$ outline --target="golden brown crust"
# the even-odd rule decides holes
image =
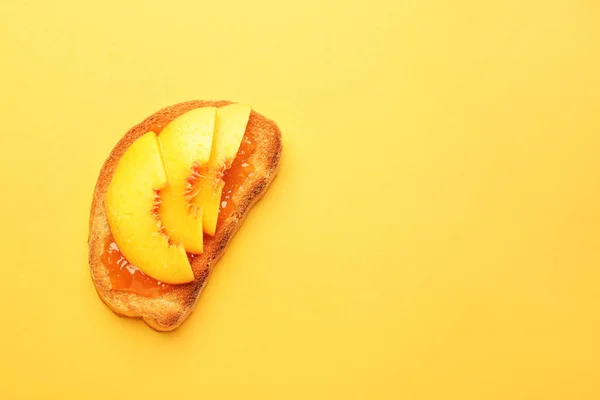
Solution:
[[[101,169],[94,194],[90,216],[89,251],[89,260],[92,279],[99,295],[106,305],[119,315],[143,319],[151,327],[160,331],[168,331],[177,328],[191,313],[212,269],[223,254],[230,240],[242,223],[249,210],[263,195],[276,174],[282,150],[281,134],[276,124],[255,111],[251,112],[247,130],[251,130],[257,144],[255,152],[248,158],[254,166],[256,171],[234,192],[232,200],[236,203],[236,209],[218,228],[214,237],[205,238],[203,253],[192,260],[192,267],[195,277],[195,281],[179,286],[156,298],[151,298],[127,292],[112,290],[108,270],[101,260],[105,240],[110,232],[105,212],[104,199],[115,169],[120,159],[130,145],[138,138],[150,130],[154,124],[164,125],[178,116],[192,109],[207,106],[221,106],[231,103],[227,101],[189,101],[165,108],[148,117],[144,121],[130,129],[114,148]]]

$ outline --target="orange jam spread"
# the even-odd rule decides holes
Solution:
[[[248,162],[249,155],[253,153],[256,147],[256,143],[253,137],[248,130],[243,138],[237,154],[230,168],[225,170],[222,178],[225,183],[222,192],[220,203],[219,218],[218,216],[217,226],[232,213],[235,208],[235,204],[232,200],[232,195],[236,188],[247,179],[250,174],[254,171],[254,166]]]
[[[149,297],[157,297],[170,290],[175,286],[161,282],[145,274],[141,270],[129,263],[119,250],[111,235],[106,238],[102,260],[108,270],[113,290],[126,291]],[[235,205],[232,200],[232,194],[249,176],[255,169],[248,159],[257,147],[252,133],[248,130],[245,134],[237,154],[230,168],[224,171],[222,177],[224,185],[221,197],[217,231],[222,222],[235,210]],[[165,124],[153,124],[150,130],[158,134],[162,131]],[[211,236],[205,235],[204,242],[211,241]],[[191,263],[195,255],[188,254]],[[158,214],[158,210],[156,206],[154,211]]]
[[[119,250],[112,236],[107,236],[105,243],[105,248],[102,257],[103,264],[108,268],[113,290],[122,290],[132,292],[151,297],[156,297],[169,290],[172,286],[156,280],[145,274],[140,270],[129,263]]]
[[[163,129],[168,123],[163,124],[159,123],[153,123],[150,128],[149,131],[151,131],[155,133],[157,135],[159,135]]]

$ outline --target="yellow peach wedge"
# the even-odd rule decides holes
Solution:
[[[214,135],[208,173],[200,181],[197,189],[198,195],[193,199],[193,203],[203,212],[203,231],[211,236],[215,234],[218,217],[221,194],[224,186],[223,173],[231,167],[242,142],[251,111],[251,106],[242,104],[231,104],[217,109]]]
[[[204,107],[189,111],[169,123],[162,131],[158,137],[169,185],[160,192],[161,201],[159,212],[161,220],[168,235],[173,242],[182,244],[188,253],[201,253],[203,249],[203,220],[201,210],[192,201],[195,183],[204,172],[208,170],[211,153],[216,115],[216,107]]]
[[[105,203],[108,222],[114,239],[120,250],[128,261],[153,278],[166,283],[177,284],[193,281],[194,277],[184,246],[170,244],[167,236],[162,232],[161,225],[156,212],[157,200],[156,191],[164,189],[167,184],[167,178],[160,151],[157,136],[152,132],[148,132],[133,143],[121,158],[117,166],[107,191]]]

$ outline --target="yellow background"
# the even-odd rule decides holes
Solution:
[[[595,0],[531,1],[274,1],[43,1],[2,2],[0,9],[0,179],[1,186],[0,398],[71,396],[75,398],[396,399],[599,399],[600,395],[600,7]],[[87,265],[88,212],[98,171],[113,145],[130,127],[163,106],[190,99],[228,99],[247,102],[280,124],[285,144],[280,175],[234,239],[189,320],[173,334],[158,334],[141,322],[117,317],[96,296]]]

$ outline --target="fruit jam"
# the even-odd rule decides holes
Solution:
[[[106,240],[102,260],[108,270],[113,290],[126,291],[149,297],[157,297],[168,291],[175,286],[157,280],[145,274],[139,269],[129,263],[120,251],[112,236],[108,236]],[[255,151],[256,145],[254,138],[248,129],[245,134],[237,154],[230,168],[224,171],[222,178],[224,182],[220,203],[219,215],[217,225],[217,233],[222,222],[234,211],[236,206],[232,200],[233,193],[254,171],[254,167],[249,161],[249,156]],[[164,126],[159,124],[153,124],[150,130],[159,135]],[[205,243],[214,239],[205,234],[204,239]],[[191,263],[195,255],[188,254]]]
[[[225,170],[222,177],[224,184],[221,196],[220,203],[219,214],[217,222],[217,230],[220,223],[231,214],[235,208],[235,204],[232,200],[232,194],[248,177],[254,170],[254,166],[248,162],[248,158],[255,150],[256,144],[253,137],[246,132],[243,138],[237,154],[230,168]]]

